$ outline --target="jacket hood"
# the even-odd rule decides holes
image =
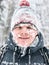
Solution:
[[[43,37],[41,33],[40,33],[36,36],[38,36],[38,42],[36,42],[37,44],[35,47],[31,46],[27,48],[29,48],[33,51],[31,52],[36,52],[36,51],[44,46],[44,44]],[[21,48],[22,47],[17,46],[15,42],[14,42],[12,38],[12,34],[10,32],[9,37],[7,41],[8,47],[8,48],[13,51],[14,51]],[[15,48],[16,48],[16,49],[15,50]]]

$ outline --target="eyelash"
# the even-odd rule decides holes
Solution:
[[[27,27],[27,29],[33,29],[31,27]]]

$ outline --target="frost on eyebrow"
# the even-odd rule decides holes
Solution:
[[[32,29],[37,30],[38,30],[36,26],[28,21],[29,22],[21,22],[17,24],[15,24],[12,30],[13,30],[18,27],[21,26],[22,26],[26,25],[31,27]]]
[[[33,24],[28,21],[29,22],[22,22],[22,21],[19,23],[14,25],[14,26],[12,30],[14,30],[16,26],[23,26],[21,25],[26,24],[27,25],[28,24],[32,25]]]

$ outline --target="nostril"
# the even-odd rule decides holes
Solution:
[[[21,36],[28,36],[28,33],[21,33]]]

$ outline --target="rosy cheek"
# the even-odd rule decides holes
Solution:
[[[37,34],[37,31],[35,30],[30,30],[30,33],[33,34]]]
[[[31,37],[35,37],[37,35],[37,31],[30,31],[30,35]]]
[[[14,35],[19,34],[19,31],[15,29],[14,31],[13,29],[13,33],[16,34]]]

